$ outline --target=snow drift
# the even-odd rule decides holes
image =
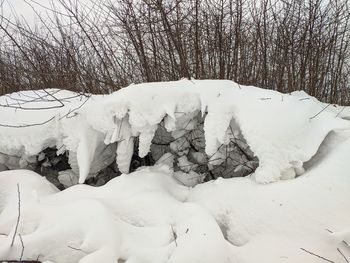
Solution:
[[[349,123],[341,118],[346,116],[348,109],[343,109],[332,105],[328,107],[303,93],[287,94],[241,85],[225,80],[184,80],[180,81],[132,85],[107,96],[78,94],[62,90],[50,90],[21,92],[0,97],[1,110],[0,115],[0,163],[11,168],[26,168],[32,159],[47,147],[56,147],[58,154],[68,151],[73,174],[79,175],[79,179],[73,181],[82,183],[116,158],[119,170],[123,173],[128,173],[136,139],[138,140],[138,155],[143,158],[150,152],[155,134],[160,127],[174,138],[169,144],[168,151],[177,156],[177,166],[190,168],[180,169],[188,174],[195,167],[206,165],[209,171],[228,159],[228,153],[232,148],[229,144],[239,136],[241,141],[246,141],[250,147],[251,155],[255,155],[259,161],[259,165],[254,174],[255,180],[262,183],[274,182],[282,178],[292,178],[303,173],[303,164],[315,154],[324,139],[331,130],[349,128]],[[203,134],[203,140],[197,144],[204,150],[189,153],[189,148],[199,148],[189,144],[181,137],[196,129]],[[257,166],[257,160],[248,156],[243,165],[238,163],[229,173],[245,169],[251,174]],[[157,151],[157,162],[166,151]],[[103,154],[107,147],[107,154]]]
[[[221,178],[197,186],[193,188],[184,186],[177,180],[174,172],[167,165],[157,165],[115,178],[102,187],[76,185],[59,192],[42,177],[32,172],[20,170],[0,172],[0,259],[18,260],[22,259],[66,263],[120,262],[133,263],[157,262],[188,263],[236,262],[243,263],[300,262],[317,263],[321,260],[308,252],[319,255],[333,262],[344,262],[343,255],[349,259],[350,228],[349,224],[350,212],[350,179],[349,174],[350,132],[336,132],[337,139],[328,147],[323,147],[323,160],[308,170],[305,175],[298,178],[265,185],[255,183],[249,177],[225,179]],[[20,197],[20,218],[18,215]]]

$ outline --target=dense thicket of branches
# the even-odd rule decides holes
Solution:
[[[46,9],[49,14],[39,16],[40,21],[34,29],[20,19],[8,20],[9,14],[2,14],[0,24],[0,90],[2,94],[24,89],[58,88],[99,93],[107,93],[134,82],[174,80],[184,77],[224,79],[230,79],[242,84],[254,85],[284,92],[303,90],[325,101],[335,103],[349,103],[350,93],[350,53],[349,49],[350,33],[349,26],[350,12],[348,0],[154,0],[116,0],[102,4],[98,1],[91,1],[90,5],[81,6],[74,0],[59,0],[52,2],[50,9]],[[35,10],[38,4],[33,0],[26,0]]]

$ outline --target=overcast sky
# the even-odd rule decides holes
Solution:
[[[36,18],[35,20],[35,13],[33,10],[33,8],[42,15],[46,16],[45,15],[47,11],[44,7],[50,8],[51,6],[50,2],[54,2],[58,7],[58,3],[54,0],[4,0],[3,6],[3,10],[4,16],[8,18],[10,17],[14,18],[13,13],[14,11],[19,17],[23,17],[24,19],[28,21],[29,24],[34,25],[37,20]],[[91,0],[74,0],[72,1],[76,1],[80,4],[82,4],[86,5]],[[95,0],[100,2],[106,0]]]
[[[23,16],[30,24],[34,24],[35,20],[35,16],[33,11],[31,7],[23,0],[5,0],[3,8],[4,16],[8,18],[11,17],[13,18],[13,12],[16,12],[18,16]],[[50,7],[49,6],[49,0],[35,0],[35,1],[44,6]],[[35,5],[35,7],[38,11],[42,13],[44,12],[44,8],[42,8],[38,5]]]

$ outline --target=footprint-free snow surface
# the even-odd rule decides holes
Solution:
[[[26,170],[5,171],[0,173],[0,260],[32,260],[63,263],[70,262],[155,263],[159,262],[190,263],[237,262],[241,263],[306,262],[347,262],[350,258],[350,135],[349,108],[324,104],[302,92],[287,94],[239,85],[229,81],[214,81],[183,80],[175,82],[140,84],[131,86],[107,96],[90,96],[56,90],[18,93],[0,97],[0,150],[4,164],[6,156],[34,156],[47,147],[67,150],[75,154],[81,184],[89,176],[96,153],[101,145],[117,144],[117,162],[119,169],[126,173],[99,187],[78,184],[61,191],[36,173]],[[227,142],[229,125],[234,120],[249,146],[259,160],[259,167],[247,177],[225,179],[221,178],[201,184],[185,184],[167,163],[159,162],[155,166],[142,168],[128,174],[134,138],[139,139],[139,155],[144,156],[149,152],[157,125],[162,122],[168,131],[175,132],[179,124],[179,114],[198,114],[204,118],[205,152],[208,156],[215,156],[219,147]]]

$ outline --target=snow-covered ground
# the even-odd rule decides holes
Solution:
[[[163,158],[154,166],[141,168],[135,172],[119,176],[100,188],[77,184],[61,192],[37,173],[25,170],[4,171],[0,173],[0,260],[14,260],[25,259],[55,262],[125,262],[129,263],[160,262],[221,262],[260,262],[347,262],[350,258],[350,135],[349,108],[325,104],[301,92],[286,94],[239,85],[229,81],[216,81],[183,80],[175,82],[134,85],[107,96],[85,96],[57,90],[52,97],[42,90],[39,102],[28,92],[0,97],[0,151],[4,156],[19,155],[31,157],[51,145],[77,154],[80,183],[87,178],[99,147],[117,142],[117,162],[120,169],[128,172],[134,137],[139,137],[139,155],[144,156],[149,152],[156,127],[162,121],[168,131],[173,132],[183,129],[184,119],[198,112],[204,116],[205,152],[208,156],[216,156],[219,149],[232,135],[228,128],[233,121],[259,160],[259,166],[254,173],[246,177],[215,180],[200,184],[185,183],[191,173],[173,172],[170,162],[162,162]],[[16,109],[12,106],[23,94],[33,97],[33,101],[20,105],[21,109]],[[41,110],[23,109],[24,106],[46,108]],[[42,97],[47,98],[46,106],[42,106]],[[63,97],[65,101],[64,106],[58,101]]]
[[[350,140],[346,139],[328,153],[329,148],[325,148],[327,155],[302,176],[298,178],[266,185],[258,184],[249,178],[220,179],[190,188],[179,184],[172,176],[172,172],[166,167],[145,168],[133,173],[116,178],[104,186],[96,188],[84,185],[78,185],[59,192],[39,176],[31,172],[22,170],[2,172],[0,176],[1,209],[0,226],[0,259],[19,259],[22,252],[21,236],[24,246],[23,259],[32,259],[49,260],[53,262],[153,262],[237,262],[241,263],[268,262],[320,262],[319,258],[301,250],[305,249],[335,262],[345,262],[337,248],[349,259],[350,249],[344,242],[350,243],[350,179],[349,172]],[[21,213],[17,235],[11,248],[11,242],[14,235],[18,214],[18,200],[17,183],[19,184],[21,203]],[[350,134],[342,134],[349,138]]]

